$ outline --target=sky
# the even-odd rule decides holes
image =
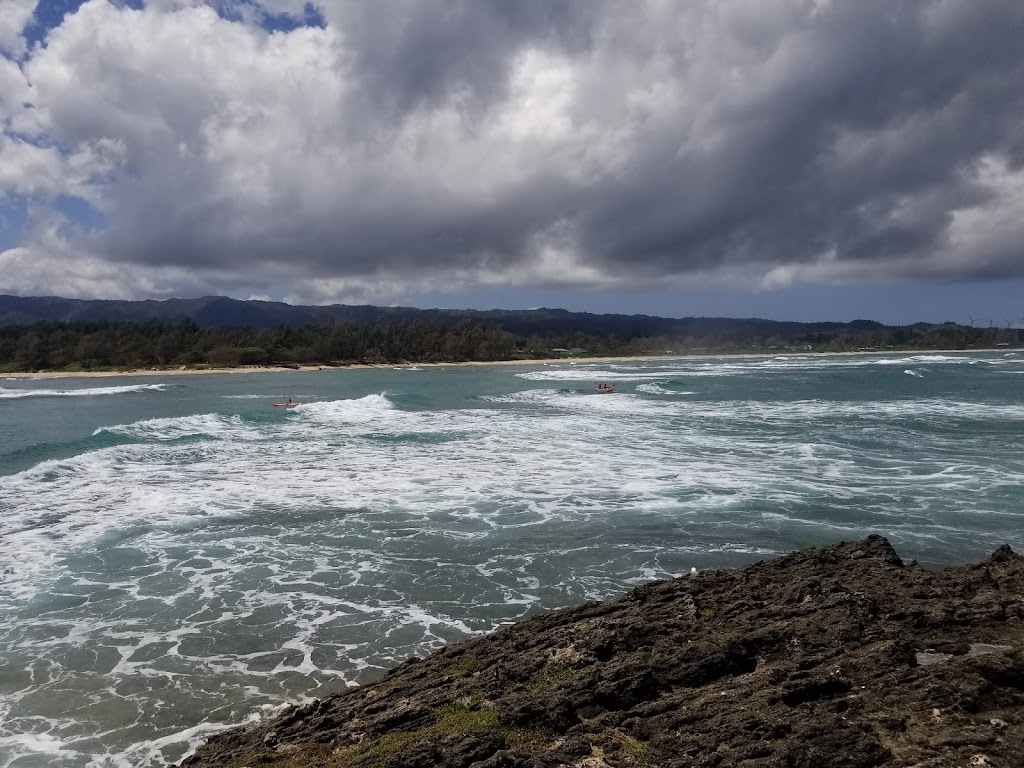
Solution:
[[[482,308],[560,307],[580,311],[812,320],[945,321],[1024,328],[1024,2],[1017,0],[201,0],[0,0],[0,294],[132,299],[223,295],[311,304],[333,303]]]

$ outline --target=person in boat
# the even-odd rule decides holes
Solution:
[[[292,399],[289,397],[286,402],[288,403],[286,404],[290,404],[292,403]]]

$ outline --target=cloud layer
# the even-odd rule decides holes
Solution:
[[[87,0],[31,46],[23,34],[38,10],[34,0],[6,0],[0,28],[0,210],[25,209],[23,224],[5,216],[17,244],[0,254],[0,292],[126,297],[277,292],[305,301],[391,300],[411,291],[459,289],[475,285],[643,290],[713,279],[769,288],[807,281],[953,280],[1024,276],[1024,6],[1017,0],[857,0],[704,0],[696,2],[581,0],[378,0],[215,2],[161,0],[139,5]]]

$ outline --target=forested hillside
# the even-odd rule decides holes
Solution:
[[[1015,329],[971,328],[954,324],[922,325],[890,328],[876,324],[868,329],[845,327],[832,331],[811,331],[812,325],[791,324],[790,333],[761,334],[757,321],[729,321],[715,331],[699,335],[622,336],[553,329],[545,333],[517,334],[495,323],[486,324],[466,319],[452,325],[421,321],[359,323],[348,321],[270,327],[203,327],[189,319],[174,323],[153,320],[142,322],[113,322],[106,320],[38,323],[0,326],[0,371],[81,370],[178,366],[299,365],[340,365],[357,363],[440,362],[542,359],[570,353],[577,357],[598,356],[729,353],[760,353],[916,349],[960,349],[1021,346],[1023,332]]]

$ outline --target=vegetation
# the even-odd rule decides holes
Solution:
[[[265,759],[259,764],[282,768],[311,768],[318,765],[327,768],[382,768],[394,764],[394,758],[409,749],[411,745],[423,740],[457,739],[470,734],[491,733],[501,737],[506,746],[523,746],[552,740],[551,734],[536,730],[506,727],[499,722],[498,713],[492,709],[473,709],[460,705],[447,705],[431,711],[433,722],[411,731],[393,730],[375,740],[330,750],[323,745],[299,749],[269,762]],[[238,767],[255,764],[247,757],[237,758]]]
[[[79,371],[179,366],[308,365],[342,365],[354,363],[442,362],[544,359],[563,354],[553,350],[573,350],[574,356],[607,356],[802,351],[913,350],[1018,347],[1024,343],[1024,331],[1010,328],[973,328],[952,323],[889,327],[873,323],[837,325],[834,330],[820,330],[823,324],[776,323],[773,336],[759,333],[766,321],[702,321],[703,334],[630,336],[563,330],[521,335],[500,325],[464,319],[454,324],[424,321],[318,322],[299,326],[251,327],[202,327],[189,319],[174,323],[152,320],[141,322],[115,322],[100,320],[5,325],[0,328],[0,372],[51,370]]]
[[[571,667],[563,664],[554,663],[545,666],[536,672],[527,685],[528,690],[536,690],[544,688],[556,687],[573,679],[575,672]]]
[[[477,670],[479,666],[479,661],[473,655],[466,655],[445,667],[442,671],[442,675],[461,675],[471,673]]]

